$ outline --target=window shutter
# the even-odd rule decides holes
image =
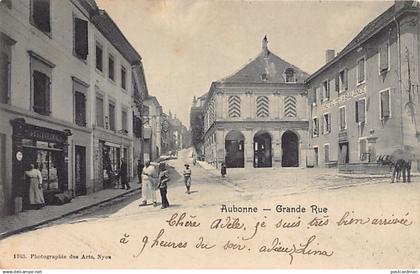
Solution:
[[[36,25],[43,31],[48,32],[50,32],[50,1],[48,0],[32,0],[33,2],[33,7],[32,5],[33,11],[33,20]]]
[[[364,59],[360,59],[358,62],[358,83],[361,83],[365,81],[365,61]]]
[[[331,131],[331,116],[329,113],[327,116],[327,130],[329,134]]]
[[[43,114],[45,114],[46,110],[46,90],[47,86],[46,81],[46,75],[38,71],[34,71],[33,74],[33,110],[38,113]]]
[[[358,123],[359,122],[358,109],[358,101],[355,101],[355,122]]]
[[[381,72],[387,70],[388,68],[388,43],[387,43],[380,47],[380,70]]]
[[[320,88],[320,95],[319,93],[320,97],[320,102],[321,100],[321,103],[324,98],[323,84]]]
[[[86,20],[78,19],[80,18],[75,18],[75,50],[76,52],[81,58],[86,59],[88,54],[88,23]]]
[[[340,75],[341,74],[337,73],[335,79],[335,89],[338,94],[340,91]]]
[[[348,90],[348,69],[346,69],[348,68],[344,69],[344,73],[343,82],[344,90]]]
[[[389,91],[386,91],[381,93],[381,117],[383,118],[387,118],[390,116],[390,112],[389,95]]]
[[[358,105],[359,122],[365,122],[365,100],[359,100]]]
[[[9,57],[7,54],[1,53],[0,60],[0,103],[8,103],[9,97],[9,80],[10,66]]]
[[[49,77],[47,77],[44,73],[45,83],[45,110],[46,114],[50,114],[51,112],[51,93],[50,95],[51,88],[50,90],[51,82]]]

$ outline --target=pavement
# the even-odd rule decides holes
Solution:
[[[125,190],[118,188],[110,189],[106,189],[84,196],[79,196],[72,199],[70,203],[58,206],[54,205],[49,205],[39,210],[26,210],[18,214],[5,217],[0,220],[0,240],[12,235],[28,231],[45,224],[65,217],[83,210],[85,210],[113,200],[133,192],[139,192],[141,185],[136,182],[130,182],[131,190]]]

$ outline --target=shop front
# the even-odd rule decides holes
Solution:
[[[26,123],[25,119],[21,118],[11,120],[13,131],[12,139],[13,145],[13,155],[12,172],[13,176],[12,185],[12,191],[13,197],[19,203],[21,202],[23,209],[29,208],[28,200],[29,184],[23,173],[30,168],[31,163],[41,171],[43,182],[43,190],[46,204],[52,204],[56,194],[68,191],[68,137],[72,135],[70,130],[59,131]]]

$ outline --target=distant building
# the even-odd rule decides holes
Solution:
[[[156,97],[150,96],[145,98],[143,102],[144,105],[147,110],[147,115],[144,116],[145,123],[144,128],[144,156],[146,160],[154,160],[158,158],[161,154],[161,123],[162,107]]]
[[[204,106],[204,147],[206,160],[216,166],[225,161],[228,167],[287,167],[306,166],[306,155],[308,140],[307,94],[304,81],[309,75],[269,51],[266,37],[262,42],[262,51],[256,58],[236,73],[224,79],[212,83]]]
[[[309,145],[313,153],[308,164],[321,167],[338,166],[341,171],[365,172],[371,162],[374,168],[378,157],[391,154],[397,148],[420,148],[420,132],[419,123],[420,119],[419,96],[419,54],[420,46],[418,38],[420,33],[418,1],[396,1],[396,3],[372,21],[336,56],[332,50],[326,52],[326,64],[308,78],[310,131]]]
[[[194,148],[198,156],[204,156],[204,146],[203,148],[204,142],[204,106],[207,94],[206,94],[199,97],[198,98],[194,97],[192,106],[190,110],[190,120],[191,140],[191,144]]]

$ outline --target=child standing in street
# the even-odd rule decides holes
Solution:
[[[185,184],[187,189],[187,193],[190,194],[191,178],[191,170],[189,169],[189,165],[187,164],[183,165],[185,166],[185,170],[183,171],[184,179]]]
[[[167,184],[168,178],[167,173],[166,171],[162,171],[162,176],[159,176],[159,189],[160,191],[162,204],[161,209],[165,209],[165,208],[169,207],[169,203],[167,197]]]

